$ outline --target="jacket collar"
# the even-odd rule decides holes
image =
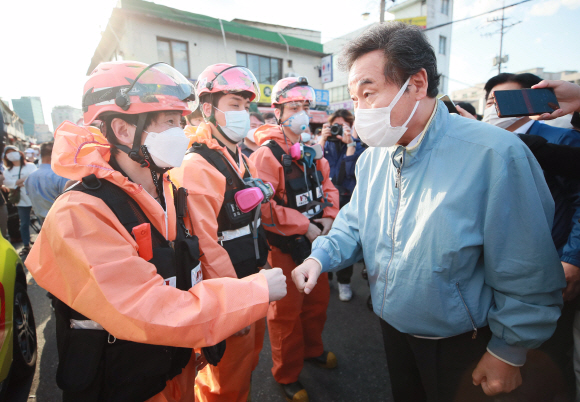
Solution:
[[[443,136],[445,136],[449,125],[450,116],[446,106],[442,101],[437,101],[434,111],[425,128],[419,136],[418,142],[410,147],[406,147],[398,145],[388,148],[394,158],[401,153],[405,152],[404,163],[404,167],[413,165],[430,153],[432,149],[436,146]]]

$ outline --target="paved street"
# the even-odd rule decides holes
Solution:
[[[311,402],[364,402],[393,401],[390,393],[385,359],[378,319],[366,306],[366,300],[369,294],[368,285],[360,276],[361,266],[357,265],[353,278],[353,287],[355,295],[350,303],[339,302],[336,280],[334,278],[327,322],[323,336],[327,349],[336,353],[340,365],[335,370],[324,370],[306,362],[301,379],[309,393]],[[36,372],[33,379],[20,383],[14,383],[10,386],[8,400],[12,402],[37,401],[42,402],[56,402],[61,400],[61,394],[55,383],[57,360],[54,326],[55,320],[45,291],[36,285],[35,281],[28,274],[28,291],[33,307],[37,325],[38,343],[38,359]],[[266,332],[266,336],[259,366],[253,374],[253,402],[279,402],[284,401],[279,389],[270,372],[271,364],[270,344]]]

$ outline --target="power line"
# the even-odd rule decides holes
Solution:
[[[498,11],[503,10],[525,3],[532,1],[533,0],[525,0],[506,6],[500,7],[496,9],[492,10],[473,16],[453,21],[448,22],[424,29],[423,31],[427,31],[443,27],[455,23],[464,21],[482,16],[488,14]]]

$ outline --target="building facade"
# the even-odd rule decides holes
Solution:
[[[34,136],[33,134],[34,141],[38,144],[40,144],[44,142],[49,142],[54,140],[54,136],[52,131],[50,131],[49,126],[46,124],[36,124],[35,127]]]
[[[26,136],[31,137],[34,135],[34,124],[45,124],[41,101],[40,97],[22,97],[19,99],[12,99],[12,105],[14,110],[24,122],[24,131]]]
[[[6,143],[11,143],[10,139],[24,141],[26,140],[26,136],[24,130],[24,122],[19,116],[19,115],[12,110],[10,108],[6,102],[0,99],[0,111],[2,119],[1,118],[0,134]]]
[[[466,102],[472,104],[475,108],[477,114],[482,115],[485,108],[485,92],[484,87],[485,83],[479,83],[474,86],[454,91],[451,96],[452,100],[456,103],[461,102]]]
[[[164,61],[171,65],[193,82],[208,64],[222,63],[245,65],[254,73],[260,84],[262,92],[259,106],[268,107],[270,103],[270,95],[272,87],[279,79],[289,76],[306,76],[313,88],[322,89],[319,71],[324,48],[320,42],[320,32],[242,20],[227,21],[172,8],[141,0],[120,0],[118,7],[114,9],[105,31],[88,68],[87,75],[101,62],[115,60],[133,60],[149,63]]]
[[[371,24],[338,38],[332,40],[324,44],[324,52],[328,54],[332,55],[332,81],[324,84],[324,89],[329,90],[329,110],[334,111],[341,109],[353,110],[354,108],[348,89],[348,73],[340,69],[338,63],[339,59],[339,55],[344,45],[349,41],[356,38],[356,37],[375,24]]]
[[[397,2],[386,11],[394,15],[395,20],[418,26],[427,29],[425,33],[437,56],[438,72],[442,74],[438,93],[443,94],[447,92],[449,69],[449,62],[451,43],[451,25],[441,28],[429,29],[441,24],[451,21],[453,10],[453,0],[406,0]],[[348,90],[348,74],[340,70],[338,63],[339,54],[345,44],[349,41],[356,38],[375,23],[362,28],[330,41],[324,44],[324,53],[332,55],[333,81],[324,84],[324,89],[328,90],[330,99],[329,110],[334,111],[340,109],[353,110],[353,105]]]
[[[69,106],[55,106],[52,110],[51,114],[52,122],[55,131],[64,121],[69,121],[75,123],[83,117],[82,110]]]

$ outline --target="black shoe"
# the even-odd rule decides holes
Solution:
[[[309,402],[308,394],[300,382],[296,380],[296,382],[288,384],[280,384],[283,390],[285,395],[286,401],[291,402]]]
[[[26,246],[22,248],[19,253],[19,256],[26,256],[30,252],[31,248],[30,246]]]

